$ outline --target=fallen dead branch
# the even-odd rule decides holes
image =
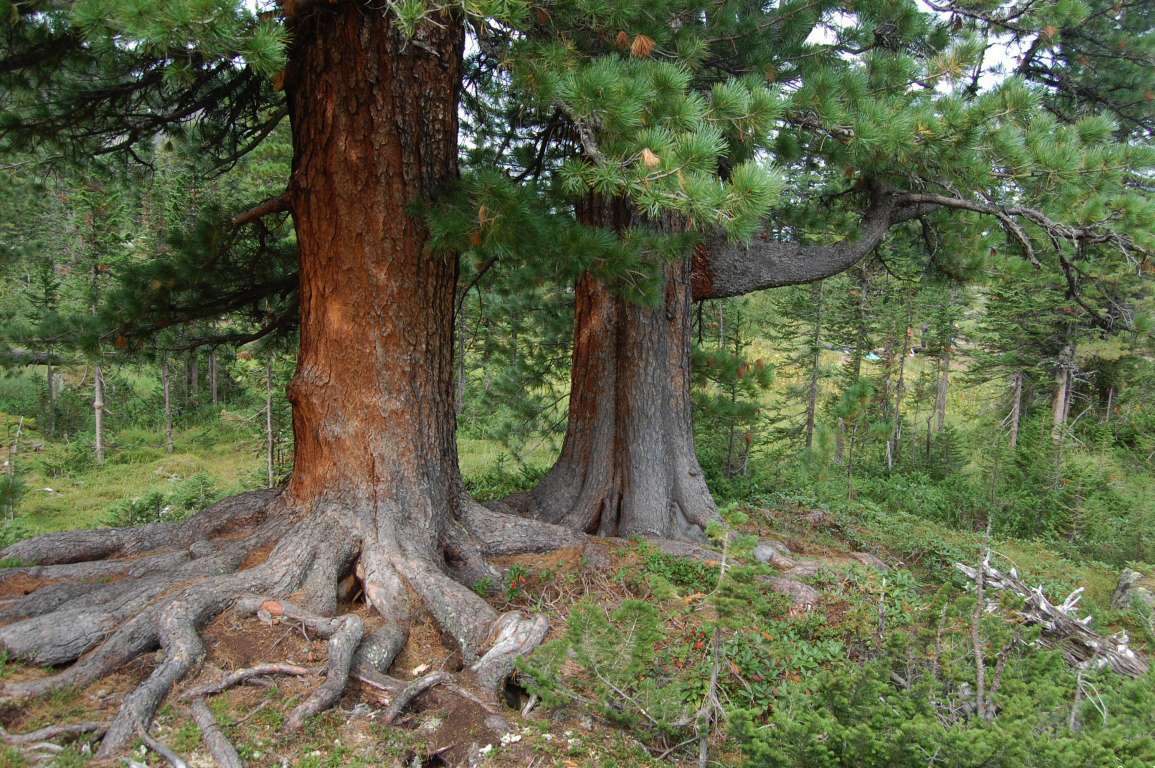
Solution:
[[[1013,567],[1009,573],[1003,573],[984,561],[981,576],[985,588],[1007,591],[1024,599],[1026,603],[1020,614],[1028,623],[1040,625],[1042,629],[1040,643],[1046,647],[1058,649],[1070,665],[1082,668],[1108,668],[1116,673],[1132,677],[1140,677],[1148,670],[1148,662],[1130,647],[1127,632],[1120,632],[1110,636],[1104,636],[1088,628],[1092,617],[1077,619],[1076,608],[1081,596],[1082,588],[1075,591],[1059,606],[1047,600],[1041,587],[1031,588],[1021,579]],[[980,576],[979,570],[956,562],[955,568],[978,583]]]

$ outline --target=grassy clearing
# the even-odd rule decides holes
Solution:
[[[200,424],[174,430],[174,453],[166,453],[164,437],[135,427],[110,437],[106,463],[97,466],[92,456],[91,440],[45,440],[34,421],[26,418],[22,442],[24,449],[14,457],[17,471],[27,490],[20,504],[17,521],[32,534],[102,525],[108,506],[154,490],[168,492],[193,475],[206,474],[224,495],[264,486],[266,478],[264,446],[260,439],[230,423]],[[495,440],[462,437],[458,440],[459,460],[465,477],[479,476],[500,465],[515,471],[517,465],[505,447]],[[539,468],[549,466],[557,453],[543,440],[528,449],[521,458],[526,465]],[[18,419],[0,413],[0,430]]]

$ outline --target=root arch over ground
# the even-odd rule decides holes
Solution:
[[[84,686],[159,648],[156,668],[124,701],[101,742],[98,757],[115,756],[139,737],[148,744],[148,727],[162,702],[176,684],[195,670],[207,654],[200,630],[227,610],[264,617],[290,616],[329,642],[324,681],[288,715],[287,728],[299,728],[308,718],[336,704],[352,674],[403,697],[407,685],[385,676],[407,640],[411,615],[423,608],[459,647],[468,686],[482,702],[495,702],[515,660],[540,643],[549,627],[543,616],[500,615],[466,585],[483,578],[500,583],[484,558],[582,546],[585,538],[559,527],[493,513],[464,498],[433,548],[423,549],[416,531],[382,530],[372,504],[295,504],[288,493],[271,489],[229,498],[187,521],[130,528],[53,533],[17,543],[0,554],[21,564],[0,570],[0,645],[10,656],[40,665],[64,666],[45,678],[2,685],[0,700],[17,703],[58,689]],[[359,615],[337,612],[357,588],[382,620],[380,629],[368,634]]]

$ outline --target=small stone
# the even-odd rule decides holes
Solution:
[[[891,569],[887,564],[875,556],[865,552],[852,552],[850,557],[867,567],[875,570],[881,573],[888,573]]]
[[[759,543],[753,552],[754,557],[761,562],[767,563],[773,567],[784,568],[791,568],[796,564],[789,549],[778,541],[769,540]]]
[[[816,561],[800,561],[784,573],[784,576],[789,579],[803,579],[810,578],[816,575],[822,566]]]
[[[507,743],[506,739],[510,736],[513,729],[509,722],[504,718],[498,715],[490,715],[484,719],[484,724],[487,728],[500,736],[503,744]],[[520,740],[520,736],[513,740]]]

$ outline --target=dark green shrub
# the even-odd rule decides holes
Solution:
[[[479,501],[486,501],[503,498],[517,492],[525,492],[534,488],[544,475],[547,470],[530,465],[523,465],[516,470],[507,469],[505,457],[503,455],[494,466],[479,474],[466,477],[464,481],[467,490],[473,498]]]
[[[104,521],[110,527],[128,527],[150,523],[173,522],[185,519],[208,507],[222,496],[222,492],[216,488],[213,479],[201,472],[189,477],[166,494],[159,490],[151,490],[139,497],[115,503],[105,510]]]

